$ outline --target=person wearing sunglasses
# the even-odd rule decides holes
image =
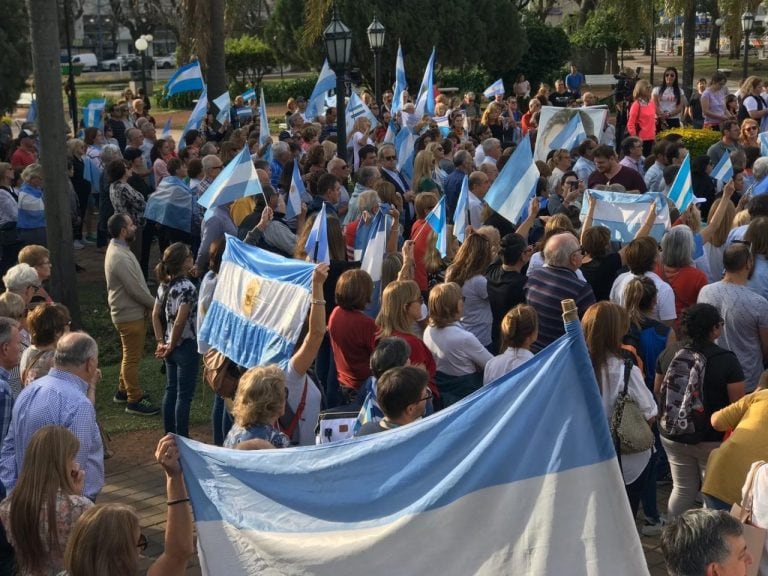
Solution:
[[[760,130],[760,123],[758,120],[751,118],[745,118],[741,125],[739,143],[743,148],[752,147],[760,148],[760,144],[758,138],[758,134]]]
[[[740,91],[742,98],[741,103],[738,110],[737,119],[742,122],[747,119],[753,119],[760,123],[760,132],[768,130],[768,107],[765,102],[762,95],[764,84],[762,79],[756,76],[750,76],[741,84]]]
[[[360,429],[357,436],[365,436],[405,426],[419,419],[424,416],[427,403],[434,397],[428,386],[428,374],[423,368],[415,366],[404,366],[392,368],[386,371],[377,382],[377,401],[385,417],[379,421],[366,423]]]
[[[656,106],[657,118],[657,123],[668,128],[679,128],[681,125],[681,116],[687,105],[685,93],[680,88],[678,82],[678,74],[676,68],[672,67],[667,67],[664,73],[662,85],[653,88],[652,97]]]

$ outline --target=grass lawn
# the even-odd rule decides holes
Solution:
[[[84,329],[96,339],[100,348],[100,362],[103,378],[97,389],[97,399],[96,410],[100,422],[110,434],[146,429],[162,429],[162,415],[149,417],[132,415],[124,413],[124,405],[112,403],[112,398],[118,386],[121,353],[119,337],[110,319],[104,282],[84,282],[79,284],[79,293]],[[145,354],[140,366],[140,382],[144,391],[150,394],[153,403],[160,406],[164,392],[165,376],[160,372],[161,362],[153,357],[154,339],[149,329],[145,349]],[[203,383],[200,375],[192,405],[190,417],[190,426],[209,423],[214,393]]]

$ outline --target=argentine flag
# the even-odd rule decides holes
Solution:
[[[388,144],[394,144],[397,132],[396,124],[393,118],[391,118],[388,126],[387,130],[383,139],[383,143]]]
[[[730,181],[733,177],[733,168],[729,153],[727,152],[722,155],[720,160],[713,170],[710,176],[719,182],[720,186]]]
[[[690,164],[690,154],[687,154],[668,193],[668,197],[677,207],[681,213],[685,211],[691,203],[699,200],[694,196],[692,184]]]
[[[286,198],[286,219],[290,220],[296,218],[301,212],[301,208],[302,198],[307,195],[306,188],[301,178],[298,161],[294,159],[293,166],[293,170],[291,182],[288,194]]]
[[[570,152],[574,148],[588,138],[579,113],[575,113],[566,125],[562,127],[559,133],[550,141],[549,150],[555,150],[564,149]]]
[[[171,118],[170,116],[167,120],[162,132],[161,137],[162,139],[166,139],[170,137],[171,137]]]
[[[148,198],[144,215],[146,219],[162,225],[189,233],[191,229],[194,207],[194,194],[183,180],[176,176],[165,176],[154,191]]]
[[[593,226],[602,226],[610,229],[612,240],[626,243],[632,240],[646,221],[651,203],[656,203],[656,218],[649,234],[660,241],[666,231],[671,225],[668,204],[663,194],[655,192],[640,194],[587,190],[586,195],[597,200],[593,216]],[[589,206],[588,197],[582,204],[580,217],[583,222],[588,212]]]
[[[262,188],[247,145],[234,159],[232,159],[213,181],[198,200],[198,204],[209,210],[205,214],[210,215],[212,208],[233,202],[241,198],[258,194],[263,194]]]
[[[199,338],[238,364],[247,368],[273,363],[286,367],[292,354],[310,306],[312,276],[315,265],[293,259],[289,259],[244,243],[233,236],[228,235],[212,303],[199,332]]]
[[[347,133],[349,137],[353,131],[353,127],[355,120],[361,116],[365,117],[371,122],[371,131],[378,126],[379,122],[375,115],[371,112],[369,108],[362,100],[357,93],[353,91],[349,100],[345,113]]]
[[[305,243],[305,251],[312,262],[330,264],[330,259],[327,232],[327,226],[326,205],[324,201],[320,211],[316,216],[312,227]]]
[[[435,51],[434,46],[425,70],[415,108],[416,115],[420,120],[424,114],[434,115],[435,109],[435,100],[433,78]]]
[[[505,95],[505,88],[502,79],[498,79],[489,86],[483,93],[484,97],[488,99],[493,99],[497,95]]]
[[[446,115],[438,117],[433,117],[433,121],[435,122],[443,137],[447,137],[450,132],[450,115]]]
[[[584,576],[602,574],[647,576],[649,572],[626,494],[598,387],[579,322],[570,321],[563,336],[515,370],[442,411],[395,430],[325,445],[253,452],[226,449],[179,437],[180,458],[195,518],[200,564],[204,575],[280,574],[326,576],[393,573],[412,575],[555,575]],[[227,289],[229,282],[218,282],[216,292]]]
[[[413,177],[413,164],[415,156],[415,144],[417,137],[408,127],[402,127],[395,137],[395,144],[398,161],[397,167],[411,182]],[[418,185],[417,182],[412,183],[415,189]]]
[[[229,119],[229,114],[231,106],[230,93],[226,92],[221,95],[213,100],[214,105],[215,104],[219,111],[215,119],[221,124],[222,124]]]
[[[179,68],[168,81],[164,87],[168,98],[176,94],[191,91],[203,90],[205,87],[203,80],[202,72],[198,61],[195,60]]]
[[[391,109],[391,114],[393,118],[397,112],[401,111],[403,106],[403,99],[404,93],[407,87],[407,82],[404,64],[404,60],[402,51],[402,47],[400,43],[398,43],[398,49],[396,63],[395,83],[393,93],[393,97]]]
[[[305,112],[305,117],[309,122],[324,114],[325,110],[325,99],[328,91],[335,89],[336,85],[336,74],[330,67],[326,58],[317,81],[308,102]]]
[[[256,98],[256,95],[255,88],[250,88],[245,92],[240,95],[243,99],[246,104],[251,100]]]
[[[91,99],[83,109],[83,124],[85,128],[93,127],[97,127],[101,128],[103,123],[102,119],[106,104],[106,99]]]
[[[197,130],[199,129],[206,114],[208,106],[207,90],[204,86],[197,103],[183,129],[181,137],[178,144],[178,149],[181,150],[186,146],[184,138],[187,133],[191,130]]]
[[[469,198],[468,177],[466,174],[463,179],[461,188],[453,218],[454,225],[453,228],[453,234],[460,242],[464,242],[465,238],[466,227],[471,224],[469,214]]]
[[[381,282],[382,274],[382,267],[386,250],[387,239],[389,226],[388,225],[392,218],[387,215],[384,210],[380,209],[373,218],[370,228],[370,232],[368,238],[362,258],[361,268],[367,272],[371,277],[375,286]],[[374,289],[374,295],[381,290]]]
[[[758,135],[761,151],[761,156],[768,156],[768,132],[763,132]]]
[[[259,123],[260,127],[259,132],[259,147],[263,148],[271,137],[266,104],[263,87],[260,92],[259,119]],[[268,162],[272,163],[273,157],[272,147],[270,144],[264,153],[263,159]]]
[[[533,159],[529,134],[527,134],[520,143],[491,186],[486,195],[485,200],[490,207],[513,224],[517,224],[523,212],[527,207],[529,200],[533,197],[540,173]]]
[[[445,196],[442,196],[437,204],[426,217],[425,221],[438,237],[436,248],[444,259],[448,255],[448,243],[447,222],[445,200]],[[425,228],[423,228],[419,232],[420,235]]]

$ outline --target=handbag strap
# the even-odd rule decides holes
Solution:
[[[632,359],[625,357],[624,360],[624,382],[622,394],[626,397],[628,394],[628,386],[633,365]]]
[[[761,467],[766,464],[764,461],[754,462],[745,482],[746,489],[743,495],[741,505],[741,512],[739,518],[742,523],[750,523],[751,521],[753,505],[753,497],[754,479]]]
[[[621,442],[618,435],[618,428],[620,427],[623,416],[623,408],[622,408],[616,423],[616,428],[612,432],[615,449],[620,469],[623,474],[623,468],[621,454]],[[627,396],[628,392],[628,385],[633,364],[631,359],[625,356],[624,361],[624,382],[622,390],[617,398],[618,403],[622,398]]]
[[[295,412],[292,420],[288,427],[283,432],[290,438],[291,438],[303,414],[306,402],[307,391],[308,385],[308,379],[306,375],[305,376],[304,385],[302,395],[299,403]]]

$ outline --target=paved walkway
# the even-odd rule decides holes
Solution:
[[[109,459],[106,463],[107,474],[106,484],[98,500],[99,503],[119,503],[131,505],[139,514],[143,533],[147,536],[149,543],[146,553],[148,558],[145,567],[151,563],[150,558],[155,558],[162,552],[166,517],[165,476],[160,466],[153,462],[130,466],[123,465],[111,471]],[[667,576],[660,550],[658,537],[641,537],[646,558],[651,576]],[[671,486],[660,486],[658,492],[660,511],[665,510]],[[202,571],[195,556],[187,571],[187,576],[200,576]]]

